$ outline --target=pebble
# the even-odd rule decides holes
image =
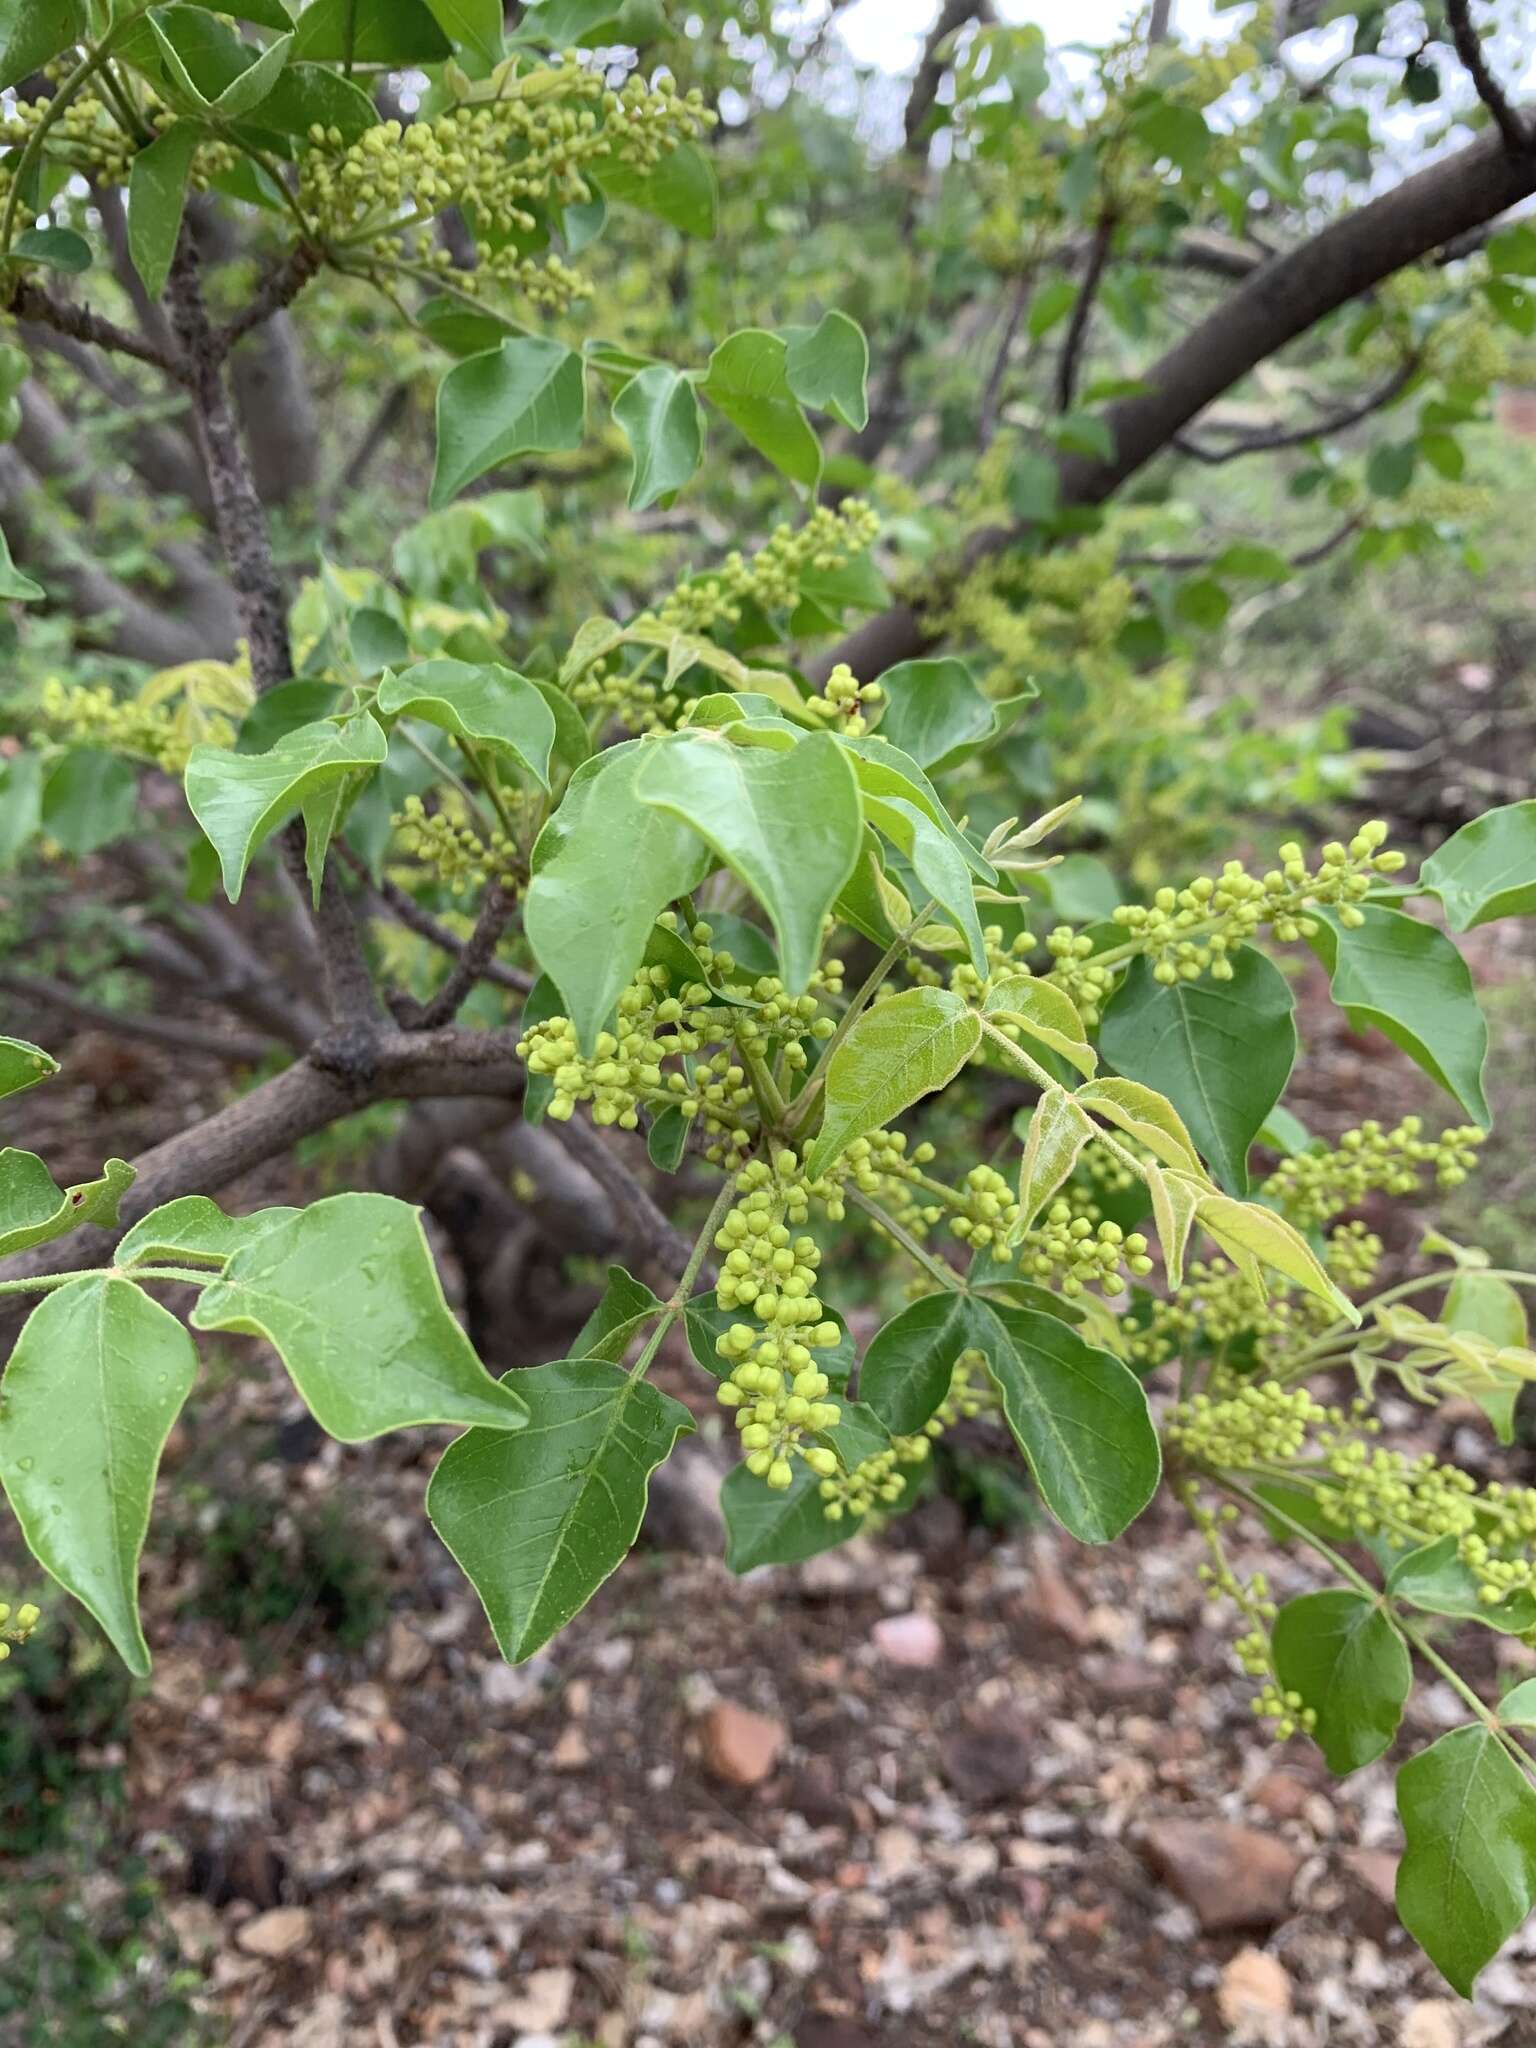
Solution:
[[[1284,1842],[1256,1830],[1221,1821],[1170,1818],[1151,1823],[1141,1835],[1139,1850],[1157,1875],[1193,1908],[1206,1932],[1270,1926],[1286,1917],[1301,1857]]]
[[[1234,2042],[1279,2043],[1292,2008],[1292,1988],[1284,1966],[1273,1956],[1255,1947],[1242,1948],[1224,1967],[1216,1996],[1221,2019],[1232,2031]]]
[[[789,1739],[783,1723],[727,1700],[719,1700],[702,1718],[701,1731],[705,1766],[713,1776],[725,1782],[746,1788],[759,1785],[771,1775]]]
[[[889,1663],[908,1668],[927,1669],[940,1666],[945,1654],[944,1638],[938,1624],[926,1613],[911,1611],[886,1617],[875,1623],[871,1631],[871,1639],[877,1651]]]

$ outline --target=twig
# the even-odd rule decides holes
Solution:
[[[1173,437],[1173,445],[1184,455],[1208,465],[1217,465],[1257,452],[1274,451],[1296,446],[1344,431],[1392,403],[1402,393],[1419,368],[1417,355],[1407,358],[1381,385],[1362,399],[1308,423],[1288,428],[1263,429],[1237,436],[1229,446],[1214,449],[1183,434]]]
[[[214,331],[212,339],[216,359],[222,361],[242,337],[290,305],[320,270],[324,261],[324,252],[314,243],[301,241],[261,281],[251,299],[228,323]]]
[[[638,1252],[681,1270],[689,1258],[689,1243],[675,1228],[616,1150],[605,1143],[582,1118],[576,1116],[559,1126],[559,1137],[578,1162],[615,1198],[632,1223],[631,1238]]]
[[[457,959],[463,953],[466,943],[386,877],[375,883],[369,878],[364,862],[345,841],[337,840],[332,849],[354,875],[363,880],[368,890],[395,919],[434,946]],[[524,994],[533,988],[535,977],[492,957],[485,962],[480,978]]]
[[[1074,398],[1079,365],[1095,300],[1109,256],[1115,225],[1114,216],[1107,212],[1097,222],[1088,253],[1083,279],[1075,302],[1058,363],[1056,386],[1056,407],[1058,412],[1070,411]]]
[[[1010,300],[999,342],[978,407],[977,430],[979,447],[986,449],[995,432],[1010,355],[1033,291],[1033,273],[1028,271],[1018,279]]]
[[[1480,36],[1471,22],[1467,0],[1447,0],[1447,18],[1456,52],[1478,95],[1497,127],[1507,150],[1514,156],[1524,155],[1532,149],[1533,141],[1520,114],[1513,108],[1487,65]]]
[[[16,318],[49,327],[60,333],[111,352],[125,354],[158,369],[184,387],[190,384],[190,370],[182,356],[170,354],[152,342],[81,306],[57,298],[28,278],[19,278],[11,292],[6,309]]]
[[[1182,572],[1210,567],[1220,559],[1221,551],[1193,553],[1158,553],[1126,554],[1119,558],[1119,566],[1161,569]],[[1353,515],[1322,540],[1297,553],[1289,560],[1292,571],[1301,571],[1324,560],[1364,524],[1363,514]]]
[[[87,1023],[101,1025],[115,1032],[191,1053],[202,1054],[230,1062],[252,1064],[271,1056],[276,1042],[252,1035],[204,1029],[169,1018],[121,1012],[85,998],[67,985],[48,977],[8,970],[0,972],[0,989],[42,1004]]]
[[[459,951],[457,959],[433,997],[425,1005],[409,1004],[409,1014],[401,1014],[406,1006],[398,1006],[395,1014],[404,1027],[411,1030],[432,1029],[450,1022],[471,990],[484,976],[498,942],[514,911],[515,898],[493,882],[487,889],[473,933]]]

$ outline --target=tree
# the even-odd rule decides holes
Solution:
[[[1503,216],[1536,188],[1536,151],[1464,8],[1396,57],[1368,15],[1356,59],[1421,108],[1470,79],[1483,131],[1395,177],[1373,105],[1297,83],[1263,30],[1203,53],[1167,41],[1167,10],[1064,84],[1038,36],[946,3],[923,51],[892,150],[868,149],[828,101],[828,37],[742,18],[675,30],[644,0],[398,0],[249,0],[239,10],[26,0],[9,17],[0,80],[13,88],[0,236],[10,316],[7,599],[29,608],[1,837],[35,939],[82,940],[49,876],[102,851],[131,878],[133,971],[224,1004],[225,1026],[107,1008],[113,1028],[257,1072],[253,1085],[146,1154],[65,1191],[30,1152],[0,1155],[0,1290],[33,1306],[6,1368],[0,1478],[33,1552],[144,1671],[135,1581],[160,1448],[195,1380],[194,1341],[151,1288],[193,1288],[192,1328],[266,1337],[321,1426],[345,1442],[424,1423],[462,1424],[427,1501],[510,1659],[540,1648],[621,1561],[690,1411],[646,1378],[676,1324],[741,1435],[724,1500],[736,1566],[808,1556],[908,1498],[931,1441],[958,1417],[994,1414],[1072,1535],[1111,1540],[1168,1480],[1207,1536],[1266,1710],[1350,1770],[1393,1740],[1416,1655],[1448,1673],[1423,1614],[1532,1627],[1531,1498],[1385,1455],[1308,1384],[1338,1365],[1476,1399],[1501,1431],[1535,1366],[1518,1286],[1458,1248],[1435,1274],[1371,1295],[1381,1245],[1342,1218],[1363,1193],[1463,1177],[1484,1124],[1482,1016],[1455,944],[1404,906],[1434,898],[1454,931],[1536,907],[1536,802],[1466,824],[1406,883],[1381,827],[1110,903],[1076,900],[1041,843],[1094,815],[1137,882],[1209,850],[1232,805],[1191,795],[1189,769],[1246,782],[1245,740],[1211,764],[1168,676],[1246,583],[1283,581],[1348,547],[1357,565],[1456,539],[1416,480],[1458,478],[1509,331],[1530,332],[1536,234]],[[624,1257],[563,1355],[492,1379],[448,1307],[416,1212],[379,1191],[232,1217],[211,1198],[249,1169],[368,1105],[405,1102],[397,1168],[506,1120],[507,1159],[536,1186],[540,1242]],[[1451,1671],[1473,1718],[1403,1769],[1403,1918],[1461,1990],[1536,1901],[1536,1805],[1521,1689],[1495,1711]],[[1414,1058],[1471,1121],[1314,1143],[1279,1103],[1297,1048],[1290,993],[1269,948],[1304,944],[1325,961],[1336,1001]],[[1185,478],[1247,455],[1277,457],[1331,523],[1298,545],[1244,535],[1183,549]],[[846,1325],[820,1292],[824,1234],[853,1213],[918,1287],[855,1365]],[[1276,1613],[1225,1564],[1220,1518],[1242,1511],[1313,1547],[1339,1584]],[[429,511],[408,525],[369,514],[362,479],[411,419],[426,351],[437,366]],[[470,1335],[506,1342],[511,1200],[471,1147]],[[992,1102],[1021,1100],[1017,1158],[958,1161],[942,1121],[891,1128],[927,1097]],[[360,437],[317,499],[312,363]],[[12,997],[92,1016],[78,977],[6,968]],[[101,434],[146,509],[108,513],[85,450]],[[0,1043],[7,1090],[47,1078],[52,1057],[23,1035]],[[1158,1426],[1142,1380],[1178,1358],[1178,1393]],[[353,567],[332,546],[373,520],[379,554]],[[62,646],[96,683],[41,677]],[[1383,1587],[1338,1549],[1369,1538]],[[1218,410],[1263,371],[1265,404]]]

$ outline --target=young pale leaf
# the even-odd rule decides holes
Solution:
[[[1165,1096],[1136,1082],[1113,1076],[1096,1079],[1077,1090],[1077,1100],[1087,1110],[1137,1139],[1167,1166],[1203,1177],[1203,1170],[1192,1140],[1180,1116]]]
[[[1489,811],[1452,834],[1422,865],[1417,892],[1438,896],[1452,931],[1463,932],[1504,917],[1536,913],[1536,797]]]
[[[145,1676],[151,1665],[137,1610],[137,1572],[161,1450],[196,1376],[196,1349],[177,1318],[116,1274],[91,1274],[50,1293],[31,1314],[17,1342],[0,1389],[0,1479],[34,1557],[95,1616],[131,1672]]]
[[[20,1092],[59,1072],[59,1062],[40,1047],[20,1038],[0,1036],[0,1098]]]
[[[573,1343],[573,1357],[602,1359],[615,1364],[621,1363],[634,1335],[663,1311],[663,1304],[650,1288],[630,1275],[622,1266],[609,1266],[605,1291]]]
[[[1068,1324],[1040,1313],[972,1300],[972,1344],[984,1352],[1010,1428],[1028,1462],[1048,1508],[1071,1534],[1085,1543],[1112,1541],[1140,1514],[1156,1490],[1162,1467],[1159,1442],[1140,1381],[1119,1359],[1086,1343]]]
[[[1331,1307],[1335,1314],[1358,1326],[1361,1313],[1336,1286],[1301,1234],[1285,1218],[1257,1203],[1243,1202],[1209,1188],[1197,1189],[1197,1217],[1202,1228],[1240,1267],[1249,1258],[1268,1266]]]
[[[793,396],[812,409],[830,413],[856,432],[868,424],[867,380],[870,354],[865,336],[858,323],[839,311],[829,310],[815,328],[798,327],[786,331],[785,376]]]
[[[522,453],[569,450],[580,446],[585,422],[585,374],[581,356],[562,344],[544,337],[512,336],[490,351],[464,359],[445,373],[437,395],[437,453],[429,501],[434,511],[448,504],[472,482]]]
[[[1032,1112],[1019,1174],[1019,1214],[1009,1232],[1008,1242],[1016,1245],[1033,1223],[1044,1205],[1055,1195],[1069,1177],[1085,1144],[1094,1136],[1094,1124],[1073,1097],[1055,1085],[1044,1092]]]
[[[1137,959],[1105,1010],[1099,1042],[1103,1058],[1125,1076],[1161,1092],[1176,1106],[1197,1146],[1228,1191],[1243,1195],[1248,1189],[1247,1151],[1289,1078],[1296,1051],[1293,996],[1281,971],[1259,950],[1247,946],[1235,957],[1233,979],[1160,984],[1146,959]]]
[[[714,171],[707,155],[693,143],[684,142],[662,156],[655,165],[646,171],[615,157],[604,161],[593,180],[607,198],[646,211],[688,235],[707,238],[715,233],[717,210],[717,187]],[[541,12],[548,14],[554,10],[548,6]]]
[[[1501,1724],[1528,1730],[1536,1728],[1536,1679],[1527,1679],[1514,1686],[1499,1702],[1498,1713]]]
[[[1091,1081],[1097,1069],[1097,1055],[1087,1040],[1081,1017],[1071,999],[1052,983],[1023,973],[997,980],[988,991],[983,1005],[984,1015],[1015,1022],[1024,1033],[1060,1055]]]
[[[151,297],[158,299],[163,292],[180,231],[191,161],[203,136],[195,123],[179,119],[134,157],[130,174],[127,216],[129,247],[134,266]]]
[[[631,509],[642,509],[685,486],[698,470],[704,447],[703,418],[691,380],[669,365],[658,364],[641,371],[625,385],[613,403],[613,415],[631,445],[634,467],[627,500]]]
[[[1355,928],[1345,926],[1332,911],[1320,908],[1309,913],[1318,923],[1312,946],[1331,974],[1330,993],[1355,1030],[1375,1026],[1453,1097],[1474,1122],[1486,1130],[1492,1122],[1481,1080],[1489,1036],[1466,963],[1446,935],[1400,912],[1368,902],[1359,906],[1365,924]]]
[[[741,1464],[735,1465],[721,1486],[720,1503],[727,1530],[726,1567],[740,1575],[765,1565],[797,1564],[844,1543],[860,1529],[860,1519],[847,1515],[836,1521],[829,1518],[819,1491],[820,1480],[802,1460],[794,1460],[792,1484],[781,1492],[770,1488]]]
[[[909,862],[922,892],[950,913],[965,938],[975,973],[984,980],[989,971],[984,935],[977,909],[971,872],[957,846],[915,806],[898,798],[866,795],[862,802],[869,823],[878,828]]]
[[[1536,1901],[1536,1791],[1490,1729],[1481,1723],[1453,1730],[1404,1764],[1397,1777],[1397,1801],[1406,1847],[1397,1875],[1397,1910],[1404,1926],[1461,1996],[1470,1999],[1477,1974],[1522,1923]]]
[[[0,600],[31,602],[44,598],[47,593],[42,586],[15,567],[4,531],[0,531]],[[14,759],[9,765],[14,767]]]
[[[968,666],[956,658],[914,660],[896,665],[880,677],[885,702],[879,721],[879,736],[894,744],[925,769],[940,772],[964,758],[997,731],[996,708],[979,690]]]
[[[324,720],[287,732],[267,753],[252,756],[209,745],[193,748],[184,776],[188,805],[218,854],[225,893],[231,902],[238,900],[250,862],[261,843],[314,793],[356,772],[381,765],[389,752],[384,732],[372,715],[364,711],[340,727]]]
[[[81,39],[88,33],[87,0],[13,0],[0,14],[0,91],[17,85]]]
[[[924,1297],[910,1304],[882,1327],[869,1344],[860,1371],[860,1395],[893,1433],[907,1435],[920,1431],[947,1396],[956,1360],[972,1342],[970,1307],[964,1295],[946,1292]]]
[[[133,766],[125,759],[101,749],[81,747],[68,750],[51,770],[42,789],[41,822],[43,830],[73,857],[81,858],[125,836],[133,828],[137,810],[138,780]]]
[[[626,1556],[640,1528],[651,1474],[694,1423],[683,1405],[605,1361],[590,1358],[559,1361],[509,1375],[526,1401],[529,1424],[514,1434],[475,1428],[446,1451],[427,1490],[427,1509],[433,1525],[482,1600],[503,1656],[510,1664],[527,1660],[570,1620]]]
[[[898,800],[913,805],[945,834],[960,850],[974,874],[991,887],[998,883],[998,872],[955,825],[922,768],[908,755],[878,734],[840,735],[838,742],[852,757],[860,788],[867,796]]]
[[[947,1085],[979,1048],[982,1023],[958,995],[942,988],[910,989],[877,1004],[860,1016],[841,1045],[828,1058],[822,1128],[807,1158],[807,1174],[813,1179],[825,1172],[855,1138],[886,1125],[921,1098]]]
[[[639,797],[695,830],[751,889],[768,914],[778,936],[784,981],[792,995],[803,992],[819,958],[822,923],[854,869],[861,841],[862,822],[857,784],[846,757],[831,734],[808,735],[785,753],[737,745],[712,735],[687,733],[645,749],[635,785]]]
[[[51,1241],[86,1223],[109,1226],[116,1223],[118,1204],[135,1178],[134,1168],[120,1159],[107,1160],[99,1179],[60,1191],[42,1160],[28,1151],[8,1148],[0,1152],[0,1258]]]
[[[1163,1257],[1166,1280],[1170,1291],[1176,1291],[1182,1283],[1184,1257],[1191,1229],[1196,1219],[1200,1192],[1198,1186],[1178,1175],[1168,1175],[1160,1165],[1147,1161],[1142,1168],[1152,1201],[1154,1223]]]
[[[231,1217],[207,1196],[193,1195],[172,1200],[148,1213],[125,1234],[115,1252],[115,1263],[121,1267],[147,1263],[180,1262],[193,1259],[223,1263],[237,1251],[278,1224],[300,1214],[293,1207],[273,1206],[246,1216]]]
[[[1355,1771],[1384,1753],[1395,1736],[1412,1683],[1411,1659],[1402,1637],[1377,1602],[1347,1589],[1332,1589],[1292,1599],[1281,1608],[1273,1628],[1274,1665],[1283,1691],[1296,1693],[1316,1717],[1313,1732],[1330,1770],[1339,1776]]]
[[[528,1410],[511,1386],[489,1377],[447,1305],[416,1209],[381,1194],[348,1193],[320,1200],[246,1242],[204,1290],[191,1316],[195,1328],[263,1336],[274,1346],[307,1405],[325,1430],[342,1442],[361,1442],[396,1428],[439,1423],[482,1425],[496,1432],[523,1428]]]
[[[820,478],[822,457],[819,443],[785,375],[786,345],[778,336],[762,329],[744,329],[730,336],[714,350],[700,391],[756,449],[792,480],[811,489]]]
[[[474,745],[483,745],[513,761],[547,790],[550,758],[556,735],[555,717],[542,693],[531,681],[509,668],[492,664],[479,665],[447,658],[423,661],[397,674],[386,674],[378,687],[377,709],[383,715],[421,718]]]
[[[294,57],[321,63],[353,62],[373,66],[437,62],[451,55],[452,45],[421,0],[312,0],[297,19]]]
[[[1524,1635],[1536,1625],[1536,1594],[1522,1588],[1493,1605],[1482,1602],[1480,1582],[1459,1554],[1459,1539],[1452,1533],[1399,1558],[1388,1575],[1387,1590],[1392,1597],[1422,1611],[1465,1621],[1476,1621],[1501,1633]]]
[[[525,901],[525,931],[537,961],[559,990],[584,1047],[588,1052],[641,963],[658,913],[697,885],[712,864],[710,852],[698,835],[675,817],[639,799],[634,786],[638,769],[649,750],[631,741],[598,754],[573,774],[562,802],[540,834],[532,853],[532,877]]]

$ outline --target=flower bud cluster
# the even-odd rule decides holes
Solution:
[[[30,100],[9,92],[0,111],[0,148],[5,160],[0,167],[0,194],[8,194],[14,180],[14,169],[29,141],[46,120],[48,126],[46,145],[48,155],[80,174],[104,185],[126,185],[135,149],[106,101],[87,89],[77,95],[57,114],[47,93]]]
[[[8,1603],[0,1602],[0,1662],[10,1657],[12,1646],[26,1643],[41,1617],[40,1609],[32,1602],[24,1602],[13,1610]]]
[[[486,835],[454,818],[446,808],[429,812],[419,795],[410,795],[392,819],[404,851],[427,868],[455,894],[486,886],[495,878],[509,892],[517,887],[517,848],[499,827]]]
[[[834,1348],[842,1341],[838,1323],[828,1318],[814,1289],[821,1253],[814,1239],[795,1230],[809,1218],[810,1192],[798,1153],[785,1147],[770,1161],[751,1160],[736,1177],[740,1200],[727,1212],[713,1242],[723,1258],[715,1293],[721,1308],[749,1310],[758,1324],[732,1323],[716,1344],[731,1370],[716,1392],[720,1404],[733,1411],[748,1470],[779,1491],[793,1481],[792,1458],[798,1454],[823,1481],[837,1472],[837,1458],[829,1448],[804,1440],[834,1426],[842,1415],[827,1374],[817,1368],[814,1352]]]
[[[868,729],[863,707],[880,703],[884,696],[883,687],[877,682],[860,686],[847,663],[838,663],[827,678],[822,696],[809,698],[804,708],[830,728],[850,736],[858,736]]]
[[[1422,1119],[1409,1115],[1389,1130],[1373,1119],[1342,1134],[1333,1150],[1287,1157],[1264,1182],[1263,1195],[1281,1206],[1302,1230],[1324,1224],[1376,1191],[1396,1196],[1414,1195],[1422,1188],[1426,1171],[1432,1168],[1438,1187],[1449,1190],[1462,1184],[1473,1167],[1485,1134],[1475,1126],[1449,1127],[1432,1140],[1422,1137]]]
[[[951,1220],[950,1229],[972,1248],[1005,1260],[1017,1259],[1020,1276],[1057,1286],[1064,1296],[1076,1296],[1089,1286],[1111,1295],[1123,1291],[1129,1276],[1143,1277],[1154,1269],[1147,1238],[1139,1232],[1125,1233],[1118,1224],[1082,1213],[1069,1200],[1059,1196],[1019,1241],[1016,1253],[1007,1249],[1007,1232],[1018,1220],[1019,1207],[1005,1179],[989,1167],[971,1168],[963,1184],[971,1200],[968,1211]]]
[[[119,699],[109,685],[67,685],[58,678],[50,678],[41,686],[40,713],[52,731],[62,740],[90,745],[149,762],[175,775],[184,770],[191,743],[175,715],[160,705],[144,705],[132,699]],[[223,722],[227,729],[223,735],[208,735],[226,744],[234,731]]]

